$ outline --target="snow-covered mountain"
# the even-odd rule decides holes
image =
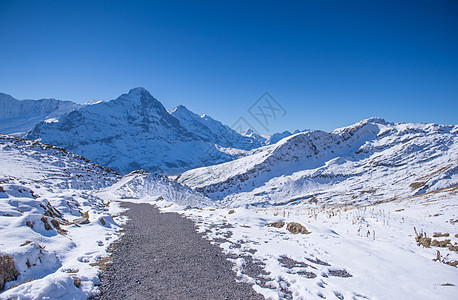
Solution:
[[[286,131],[272,136],[260,136],[253,133],[240,134],[229,127],[205,114],[200,116],[181,105],[168,112],[159,101],[154,98],[144,88],[137,88],[109,102],[95,101],[80,105],[72,102],[52,99],[34,100],[17,100],[7,94],[0,94],[0,133],[6,133],[37,140],[61,147],[86,157],[99,164],[108,166],[122,173],[127,173],[137,169],[174,174],[190,169],[229,161],[248,154],[250,150],[276,142],[280,139],[292,134]]]
[[[204,140],[201,136],[189,131],[181,125],[179,120],[167,112],[163,105],[146,90],[142,88],[136,88],[114,100],[86,106],[62,116],[58,122],[49,123],[41,122],[32,130],[28,133],[27,138],[39,140],[49,144],[56,145],[83,156],[99,164],[108,166],[119,172],[124,173],[139,169],[144,169],[150,171],[158,171],[177,172],[200,166],[204,166],[231,160],[232,156],[218,150],[217,146],[211,141]]]
[[[228,126],[223,124],[207,115],[200,116],[192,112],[182,105],[179,105],[170,112],[171,115],[179,120],[181,125],[189,131],[193,133],[203,140],[209,142],[216,144],[222,147],[246,150],[254,149],[263,145],[261,141],[239,134]]]
[[[18,100],[9,95],[0,92],[0,133],[7,134],[13,134],[19,136],[24,135],[27,131],[31,129],[38,123],[42,121],[48,122],[52,122],[56,120],[64,114],[73,110],[81,107],[81,105],[68,101],[64,101],[53,99],[29,100]]]
[[[321,131],[308,131],[290,136],[273,145],[253,150],[250,155],[227,163],[188,171],[178,176],[177,181],[205,194],[211,198],[235,206],[247,204],[260,205],[303,203],[336,204],[363,202],[369,200],[373,202],[391,200],[432,191],[458,184],[458,126],[453,125],[389,123],[377,118],[371,118],[348,127],[337,129],[329,133]]]

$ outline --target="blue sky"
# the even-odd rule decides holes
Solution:
[[[0,0],[0,91],[21,99],[53,98],[83,102],[95,99],[111,100],[133,87],[143,86],[169,109],[181,103],[197,113],[205,113],[231,126],[241,116],[260,132],[267,133],[246,110],[265,92],[269,92],[286,111],[286,115],[269,123],[270,132],[308,128],[328,130],[354,123],[364,118],[378,116],[394,122],[429,122],[457,124],[458,108],[458,5],[456,1],[184,1],[12,1]]]

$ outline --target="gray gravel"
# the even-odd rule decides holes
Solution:
[[[158,209],[148,204],[122,203],[123,207],[130,208],[124,214],[130,218],[125,227],[125,233],[113,251],[113,263],[102,277],[101,294],[97,299],[258,299],[265,299],[253,290],[250,285],[235,282],[235,273],[231,270],[232,264],[226,260],[220,248],[211,244],[197,233],[193,222],[175,213],[160,213]]]

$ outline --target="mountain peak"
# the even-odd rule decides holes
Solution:
[[[255,133],[252,129],[248,128],[241,134],[245,136],[249,136],[254,133]]]
[[[191,111],[185,106],[180,104],[181,105],[176,106],[173,110],[170,111],[171,114],[188,114],[197,115]]]
[[[137,94],[146,93],[150,94],[149,91],[142,87],[135,87],[137,88],[133,88],[129,90],[128,94]]]

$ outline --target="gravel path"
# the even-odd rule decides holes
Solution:
[[[125,227],[125,233],[113,251],[113,263],[102,277],[101,295],[96,299],[265,299],[257,293],[247,284],[235,282],[235,273],[231,270],[232,266],[218,247],[211,244],[196,232],[194,223],[176,213],[160,213],[156,207],[148,204],[127,203],[122,203],[123,207],[130,208],[124,214],[130,218]]]

